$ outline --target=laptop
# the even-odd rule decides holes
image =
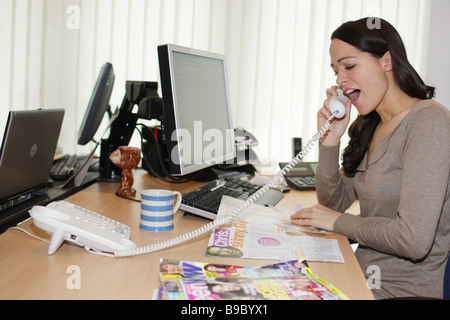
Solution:
[[[33,193],[45,190],[48,183],[49,175],[55,153],[64,115],[64,109],[56,109],[42,110],[37,110],[10,111],[6,125],[2,144],[0,152],[0,211],[6,209],[32,197]]]

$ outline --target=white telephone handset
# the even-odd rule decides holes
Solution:
[[[336,114],[336,118],[340,118],[339,119],[344,117],[346,113],[346,109],[345,106],[349,98],[345,96],[344,95],[342,90],[337,88],[338,96],[332,96],[330,101],[329,108],[332,114]]]
[[[208,232],[224,224],[229,223],[239,217],[239,215],[270,189],[281,183],[285,175],[299,162],[304,158],[314,145],[327,132],[331,125],[331,121],[335,118],[340,118],[344,117],[346,112],[345,105],[348,100],[343,94],[341,90],[338,90],[339,96],[331,98],[330,104],[331,116],[321,130],[313,136],[302,151],[288,164],[281,170],[276,175],[272,180],[260,189],[242,204],[233,210],[229,217],[219,218],[198,229],[191,232],[163,242],[136,248],[134,243],[129,240],[129,227],[122,225],[117,229],[115,225],[117,222],[113,221],[114,225],[113,232],[106,233],[96,226],[91,230],[83,230],[87,227],[78,224],[75,219],[75,213],[83,209],[63,202],[62,205],[71,207],[60,218],[56,211],[63,208],[58,208],[56,204],[50,204],[49,208],[41,207],[37,207],[31,210],[30,213],[38,227],[53,233],[51,244],[49,248],[49,254],[55,252],[61,244],[63,240],[69,240],[85,247],[89,252],[116,257],[125,257],[145,254],[162,250],[190,240]],[[98,219],[108,219],[90,211],[89,214],[96,215]]]

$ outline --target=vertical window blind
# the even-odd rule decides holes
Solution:
[[[45,108],[64,108],[66,113],[59,143],[62,153],[88,153],[89,147],[77,146],[77,134],[101,65],[107,61],[113,64],[117,76],[110,103],[113,110],[122,102],[126,80],[159,81],[157,46],[166,42],[224,54],[227,58],[230,93],[234,126],[248,129],[260,140],[256,151],[261,158],[272,158],[278,161],[288,161],[292,155],[291,138],[297,136],[307,140],[316,132],[316,114],[325,99],[325,90],[336,82],[330,66],[329,49],[331,33],[343,22],[369,16],[379,16],[391,22],[399,31],[405,42],[410,60],[420,74],[425,75],[426,69],[430,0],[110,0],[0,0],[0,98],[0,124],[3,129],[9,110]],[[313,150],[306,160],[314,161],[317,157],[317,150]],[[139,145],[139,138],[133,138],[132,143]]]

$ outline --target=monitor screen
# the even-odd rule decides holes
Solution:
[[[235,156],[234,130],[232,124],[229,99],[225,56],[221,55],[173,45],[163,45],[158,48],[164,114],[163,127],[164,139],[168,147],[170,174],[181,176],[198,171],[216,164],[233,163]]]
[[[115,78],[113,66],[109,63],[105,63],[102,67],[99,74],[88,105],[81,125],[79,130],[78,141],[78,145],[85,145],[92,140],[97,131],[106,112],[111,112],[109,102],[111,96]]]

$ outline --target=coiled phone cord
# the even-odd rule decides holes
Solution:
[[[228,217],[219,217],[206,225],[193,231],[166,241],[158,243],[127,250],[114,251],[114,257],[126,257],[140,255],[155,252],[189,241],[225,224],[229,224],[238,219],[241,214],[258,199],[270,189],[281,183],[285,175],[290,172],[292,168],[306,156],[316,143],[324,136],[331,126],[331,122],[336,116],[338,112],[334,112],[330,118],[328,118],[322,129],[317,132],[298,155],[294,159],[275,175],[273,179],[251,196],[243,203],[232,211]]]

